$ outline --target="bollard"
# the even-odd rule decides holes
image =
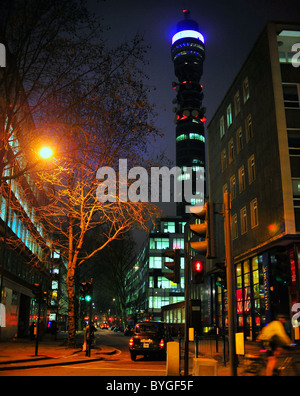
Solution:
[[[166,375],[168,376],[179,376],[180,374],[180,353],[179,342],[168,342],[167,345],[167,354]]]
[[[215,359],[201,358],[194,358],[193,361],[193,375],[196,376],[217,376],[218,367],[217,369],[218,362]]]

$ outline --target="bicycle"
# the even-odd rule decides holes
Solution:
[[[295,353],[296,349],[293,345],[285,348],[285,352],[280,355],[278,359],[278,363],[276,368],[274,369],[273,376],[300,376],[300,367],[297,360],[295,358]],[[245,368],[243,372],[245,374],[249,373],[258,376],[263,376],[266,374],[266,370],[268,359],[268,349],[261,349],[258,354],[246,354],[244,362],[245,362]]]
[[[255,376],[265,375],[265,372],[267,364],[267,350],[260,350],[258,354],[246,354],[244,357],[244,363],[245,367],[243,371],[243,374],[252,374]]]
[[[278,376],[299,376],[300,374],[300,367],[298,363],[298,361],[295,357],[295,353],[296,349],[293,345],[292,347],[288,347],[284,353],[278,358],[279,362],[276,369],[276,372]]]

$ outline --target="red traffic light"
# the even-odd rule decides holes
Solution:
[[[205,266],[204,261],[199,259],[200,258],[194,258],[194,259],[192,262],[192,282],[195,284],[199,284],[204,282],[204,270]]]
[[[204,266],[203,267],[203,262],[199,261],[196,261],[194,264],[194,268],[196,272],[201,272],[203,270]]]

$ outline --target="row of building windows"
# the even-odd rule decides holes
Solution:
[[[163,314],[163,321],[166,323],[185,323],[185,308],[183,305],[182,307],[171,309],[166,310]]]
[[[149,259],[149,269],[162,269],[164,260],[165,260],[165,262],[169,261],[173,261],[172,260],[166,257],[166,258],[161,257],[163,256],[151,256],[150,254]],[[181,259],[180,263],[181,269],[184,269],[184,257],[181,257]],[[182,249],[184,249],[184,242],[183,245]]]
[[[149,248],[155,250],[162,250],[171,248],[172,249],[184,249],[184,238],[173,238],[172,243],[171,241],[172,246],[170,248],[170,242],[169,238],[162,238],[156,237],[158,238],[150,238],[149,244]]]
[[[149,276],[149,288],[167,289],[177,289],[178,287],[182,289],[184,289],[184,277],[181,277],[180,281],[180,285],[174,283],[163,276],[159,276],[156,278],[153,276]]]
[[[184,229],[186,222],[182,222],[168,221],[161,220],[159,224],[157,226],[154,232],[161,233],[180,233],[178,234],[184,233]]]
[[[227,169],[228,165],[232,163],[235,159],[237,154],[241,152],[244,146],[244,141],[242,127],[238,127],[240,128],[236,131],[235,140],[233,136],[228,143],[228,149],[224,148],[221,152],[221,161],[222,173]],[[252,117],[250,113],[246,118],[245,122],[246,142],[247,144],[253,136],[253,132]],[[236,150],[235,148],[236,145]]]
[[[25,280],[30,284],[39,283],[42,281],[41,275],[40,271],[37,270],[28,265],[14,250],[9,250],[5,253],[7,254],[7,258],[4,263],[4,268],[11,273]],[[3,246],[0,249],[0,254],[3,255]]]
[[[149,296],[148,308],[151,309],[161,309],[163,306],[180,302],[184,300],[184,296]]]
[[[20,217],[17,214],[11,207],[7,209],[7,200],[2,196],[0,196],[0,217],[5,223],[6,219],[6,210],[7,212],[7,225],[14,233],[26,246],[32,253],[38,256],[41,261],[43,260],[43,251],[41,247],[37,242],[37,241],[30,232],[25,223],[21,221]]]
[[[246,180],[245,167],[243,164],[238,170],[238,189],[237,186],[237,180],[236,175],[232,175],[230,178],[230,186],[231,200],[235,199],[237,196],[237,192],[242,193],[246,188]],[[255,157],[256,156],[252,155],[248,158],[248,181],[249,185],[253,183],[254,182],[256,178]],[[223,187],[223,193],[228,192],[228,187],[227,182]]]
[[[232,105],[231,103],[227,106],[226,111],[226,126],[225,123],[225,119],[224,114],[220,119],[219,125],[220,135],[220,139],[221,137],[222,139],[225,134],[226,127],[229,128],[233,122],[233,112]],[[234,115],[236,116],[240,113],[241,109],[241,105],[240,90],[237,90],[237,91],[234,97]],[[250,98],[250,94],[248,78],[246,77],[243,82],[242,88],[243,96],[243,103],[246,103],[249,98]]]
[[[245,234],[248,230],[254,228],[258,226],[258,209],[257,198],[256,198],[251,201],[250,202],[250,224],[249,222],[249,218],[247,208],[247,206],[243,206],[239,213],[240,217],[240,233],[241,235]],[[236,213],[232,215],[232,239],[235,239],[239,237],[239,227],[238,214]]]

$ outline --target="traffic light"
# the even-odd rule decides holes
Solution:
[[[199,284],[204,282],[204,274],[205,266],[204,259],[197,256],[192,260],[192,266],[191,264],[192,270],[192,283],[195,284]]]
[[[215,274],[217,275],[216,285],[227,290],[226,273],[226,268],[225,261],[223,261],[215,264],[216,266]]]
[[[47,301],[48,294],[47,291],[43,291],[42,289],[42,285],[35,283],[32,287],[32,292],[34,296],[35,301],[39,303],[46,303]]]
[[[164,277],[165,277],[175,283],[179,284],[180,282],[180,249],[175,249],[173,250],[167,250],[163,252],[163,256],[166,257],[170,258],[174,261],[170,261],[168,262],[164,261],[164,266],[168,268],[173,271],[170,273],[164,273]]]
[[[215,258],[214,228],[214,204],[211,202],[206,202],[202,209],[199,211],[194,211],[193,214],[195,217],[203,221],[202,223],[190,224],[189,227],[192,233],[205,239],[202,241],[191,241],[190,244],[191,249],[194,250],[203,255],[207,258]],[[192,212],[193,207],[189,208]]]
[[[80,285],[80,299],[86,301],[86,302],[90,302],[92,299],[92,282],[82,282]]]

